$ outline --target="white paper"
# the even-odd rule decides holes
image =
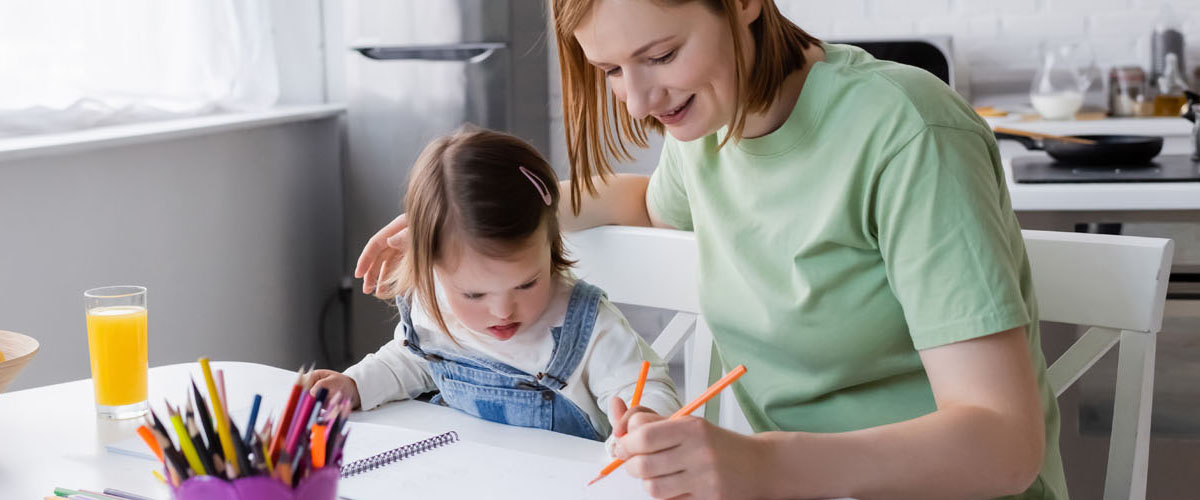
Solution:
[[[619,469],[590,487],[586,485],[608,463],[588,463],[529,453],[460,440],[361,474],[342,479],[339,484],[338,496],[352,500],[369,500],[381,498],[457,498],[524,499],[533,498],[608,499],[648,498],[638,481]],[[385,451],[436,435],[419,431],[367,423],[349,423],[350,432],[344,452],[343,465]]]

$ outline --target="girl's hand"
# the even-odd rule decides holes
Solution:
[[[608,416],[610,424],[612,428],[612,435],[616,437],[622,437],[627,433],[628,421],[635,415],[642,413],[646,413],[655,416],[659,416],[653,410],[639,405],[633,408],[627,408],[626,404],[621,398],[614,396],[610,401]]]
[[[688,416],[670,420],[651,412],[634,413],[627,421],[628,433],[618,440],[617,457],[626,460],[624,467],[627,473],[642,480],[644,489],[654,498],[723,499],[762,497],[759,488],[763,486],[760,475],[770,457],[765,441],[723,429],[700,418]]]
[[[320,369],[312,372],[309,376],[311,385],[310,394],[315,396],[318,389],[323,387],[327,389],[329,393],[327,397],[331,397],[336,393],[342,394],[342,398],[350,401],[353,409],[358,409],[361,403],[359,394],[356,383],[353,379],[339,372],[331,370]]]
[[[401,214],[382,228],[370,238],[358,259],[354,275],[357,278],[363,278],[363,293],[370,294],[374,293],[377,285],[400,261],[404,254],[404,250],[408,247],[408,223],[406,214]]]

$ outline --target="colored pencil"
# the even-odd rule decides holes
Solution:
[[[214,455],[223,459],[223,455],[219,443],[219,438],[213,427],[212,420],[209,408],[193,379],[191,383],[197,411],[199,413],[201,425],[208,448],[208,453],[210,457]]]
[[[674,413],[667,419],[676,419],[690,414],[739,378],[747,371],[744,365],[739,365],[732,370],[719,380],[713,384],[703,393],[694,400]],[[603,478],[624,463],[624,460],[618,458],[613,461],[601,471],[599,475],[588,483],[589,486]]]
[[[201,357],[199,360],[208,388],[218,434],[224,456],[228,462],[231,457],[236,457],[233,441],[230,435],[228,418],[224,410],[223,403],[219,395],[216,383],[210,366],[209,359]],[[229,462],[234,467],[234,471],[235,478],[238,474],[237,466],[235,462]]]
[[[207,475],[208,471],[204,466],[196,449],[190,435],[187,431],[180,415],[167,403],[168,414],[176,433],[178,440],[189,465],[196,474],[201,475]]]
[[[164,461],[162,450],[159,445],[151,430],[144,425],[138,427],[137,432],[144,442],[149,446],[160,462],[160,463]]]
[[[112,488],[105,488],[102,493],[113,496],[130,500],[152,500],[150,498],[132,493]]]
[[[297,382],[294,384],[287,403],[281,415],[278,428],[275,431],[270,447],[270,453],[271,461],[277,461],[292,419],[294,411],[300,398],[302,389],[301,384],[304,377],[304,369],[302,366],[298,374]]]
[[[630,408],[635,407],[639,405],[650,366],[649,361],[643,360],[633,395],[630,402]]]
[[[261,394],[256,394],[254,397],[251,411],[245,431],[245,442],[248,444],[253,436],[255,423],[259,410],[262,398]]]
[[[306,428],[309,418],[317,399],[310,396],[306,392],[299,408],[298,413],[293,422],[285,445],[285,450],[290,455],[294,455],[301,436]]]
[[[313,468],[319,468],[323,467],[325,463],[326,441],[326,425],[320,424],[316,424],[312,426],[311,436],[312,462]]]

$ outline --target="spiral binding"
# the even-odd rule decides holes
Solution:
[[[451,443],[457,442],[459,438],[457,432],[451,431],[439,435],[386,451],[367,458],[357,460],[341,467],[340,478],[345,478],[381,467]]]

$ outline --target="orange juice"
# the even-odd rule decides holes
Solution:
[[[122,406],[146,401],[148,360],[147,337],[147,308],[136,306],[112,306],[108,307],[97,307],[87,310],[86,317],[92,376],[94,380],[96,403],[103,406]]]

